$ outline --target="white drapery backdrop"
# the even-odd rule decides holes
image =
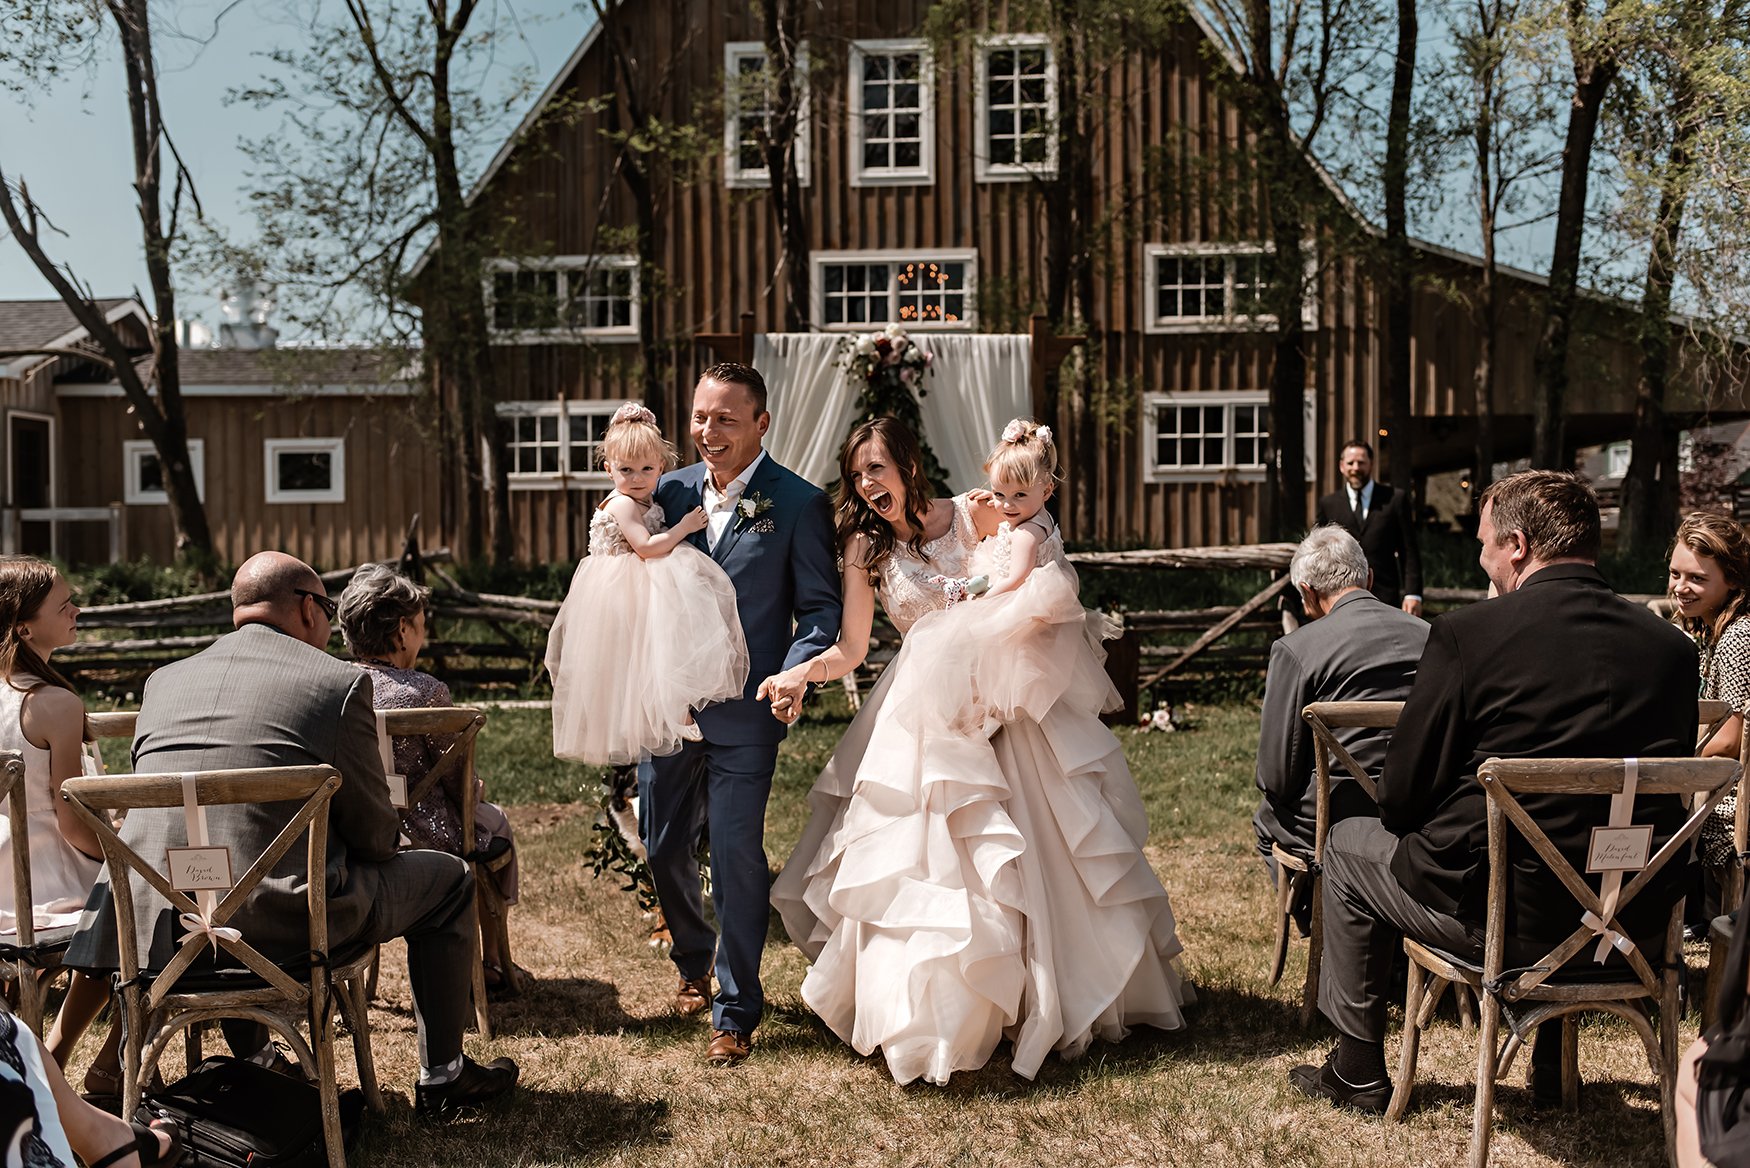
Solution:
[[[916,333],[911,337],[935,358],[919,405],[926,438],[947,472],[950,486],[956,493],[983,484],[982,462],[1009,419],[1031,414],[1029,381],[1030,339],[1025,335]],[[852,422],[857,391],[838,364],[841,334],[776,333],[755,336],[753,362],[766,380],[772,421],[764,446],[778,462],[819,486],[836,480],[838,450]]]

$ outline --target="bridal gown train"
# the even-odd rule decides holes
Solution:
[[[881,1048],[895,1080],[946,1083],[954,1072],[981,1068],[1004,1036],[1013,1042],[1013,1071],[1031,1080],[1052,1049],[1073,1058],[1096,1037],[1117,1041],[1135,1024],[1178,1029],[1189,993],[1172,961],[1181,950],[1167,894],[1142,854],[1147,818],[1118,741],[1098,718],[1118,698],[1103,670],[1098,638],[1104,620],[1080,607],[1074,572],[1055,533],[1040,548],[1037,567],[1019,590],[948,607],[931,574],[963,575],[1000,568],[1009,533],[978,543],[963,499],[955,499],[954,525],[918,557],[901,544],[881,567],[877,589],[885,611],[904,636],[902,648],[869,695],[809,795],[812,816],[771,894],[791,938],[814,962],[801,986],[804,999],[838,1036],[865,1055]]]

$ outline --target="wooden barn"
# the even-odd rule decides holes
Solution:
[[[470,196],[523,231],[489,273],[517,556],[538,561],[581,555],[589,508],[606,480],[592,471],[593,442],[615,404],[640,396],[640,311],[657,315],[646,334],[674,344],[673,373],[655,407],[690,456],[680,422],[698,369],[725,354],[830,361],[832,349],[786,338],[778,227],[749,118],[765,116],[737,80],[765,67],[759,15],[722,0],[655,0],[620,7],[631,57],[664,78],[657,115],[673,124],[713,109],[723,145],[692,177],[660,192],[656,272],[642,271],[628,244],[637,210],[615,173],[602,103],[614,93],[605,39],[592,28]],[[1069,539],[1115,545],[1194,546],[1259,538],[1273,322],[1243,311],[1264,250],[1256,205],[1223,212],[1204,180],[1245,127],[1211,72],[1225,67],[1205,28],[1187,18],[1164,51],[1132,55],[1106,72],[1095,154],[1099,202],[1117,219],[1099,259],[1097,330],[1107,398],[1090,445],[1070,449],[1068,499],[1091,492],[1091,530],[1065,523]],[[829,336],[899,322],[928,348],[952,348],[960,338],[1024,334],[1045,293],[1045,214],[1034,175],[1053,165],[1043,128],[1056,113],[1056,46],[1033,28],[997,26],[952,59],[938,58],[922,35],[926,0],[876,5],[831,1],[806,15],[807,103],[799,128],[811,298],[808,329]],[[1339,445],[1352,436],[1374,437],[1391,425],[1384,396],[1385,318],[1377,280],[1360,261],[1324,255],[1306,316],[1312,354],[1307,379],[1308,498],[1334,488]],[[1475,327],[1451,293],[1476,281],[1478,260],[1418,244],[1428,281],[1416,295],[1413,324],[1415,473],[1466,468],[1471,460]],[[1636,368],[1631,307],[1589,298],[1577,328],[1569,436],[1579,445],[1627,436]],[[1499,458],[1526,454],[1531,432],[1532,356],[1541,315],[1542,278],[1504,269],[1494,405]],[[1014,395],[1012,387],[965,380],[938,362],[931,393]],[[1673,386],[1671,407],[1680,419],[1742,408]],[[843,380],[802,372],[812,392],[854,396]],[[1034,343],[1024,404],[1038,405],[1042,354]],[[1150,170],[1171,143],[1179,170],[1175,183]],[[663,295],[639,297],[638,281],[655,278]],[[583,113],[543,119],[552,105]],[[1074,434],[1066,406],[1057,432]]]
[[[441,470],[430,449],[416,368],[405,357],[342,349],[273,349],[270,329],[225,331],[222,347],[205,344],[179,351],[191,456],[220,561],[234,563],[265,547],[286,550],[326,569],[395,555],[413,515],[437,516]],[[169,563],[175,550],[156,454],[118,386],[103,366],[69,357],[12,359],[0,372],[0,399],[5,409],[7,498],[0,525],[4,550],[48,555],[77,564],[143,558]],[[60,301],[0,302],[0,348],[78,348],[84,336]],[[145,362],[151,360],[145,309],[133,299],[99,302]]]

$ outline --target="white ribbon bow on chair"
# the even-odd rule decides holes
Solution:
[[[215,925],[211,918],[217,904],[216,892],[208,890],[196,892],[194,897],[200,913],[181,913],[179,919],[187,931],[181,945],[198,944],[203,936],[210,945],[216,959],[220,940],[239,942],[242,938],[241,931],[233,927]],[[182,783],[183,787],[185,822],[188,844],[192,848],[203,848],[209,846],[205,808],[199,805],[196,784],[192,777],[184,776]]]

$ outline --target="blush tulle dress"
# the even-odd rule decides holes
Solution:
[[[931,575],[995,574],[1010,551],[1007,529],[979,544],[964,499],[956,498],[954,524],[918,558],[901,544],[880,567],[877,591],[887,614],[904,635],[901,650],[878,681],[810,793],[811,818],[771,895],[791,938],[814,962],[801,985],[803,997],[833,1031],[863,1055],[880,1049],[895,1080],[946,1083],[953,1073],[982,1067],[1004,1037],[1013,1042],[1012,1070],[1031,1080],[1049,1053],[1077,1056],[1095,1039],[1120,1040],[1134,1024],[1179,1029],[1189,994],[1173,961],[1181,950],[1168,897],[1142,852],[1148,822],[1120,744],[1098,716],[1119,700],[1103,668],[1104,618],[1081,608],[1075,576],[1054,529],[1038,549],[1038,565],[1021,587],[1005,595],[948,605]]]
[[[600,765],[629,765],[646,755],[664,755],[678,750],[691,709],[741,696],[750,667],[731,580],[713,560],[684,541],[666,555],[645,560],[632,550],[617,522],[604,506],[591,517],[589,554],[581,560],[550,633],[545,660],[554,688],[552,711],[555,756]],[[652,501],[641,513],[645,528],[653,535],[666,530],[661,506]]]

